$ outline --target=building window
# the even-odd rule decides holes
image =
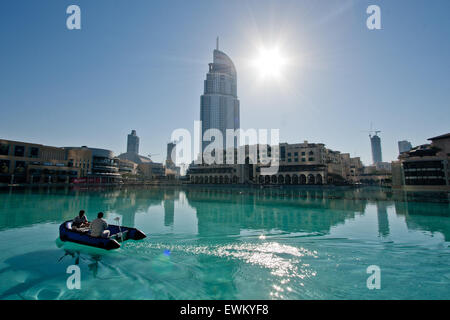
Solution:
[[[309,161],[314,161],[314,158],[313,157],[309,157],[308,160]]]
[[[10,162],[9,160],[0,160],[0,174],[7,174],[9,172],[9,168]]]
[[[8,144],[4,143],[0,143],[0,155],[8,155],[9,153],[9,148],[10,146]]]
[[[15,148],[14,155],[18,157],[24,157],[25,153],[25,147],[23,146],[17,146],[16,144]]]
[[[24,161],[16,161],[15,164],[15,174],[25,174],[26,164]]]
[[[280,157],[281,161],[285,161],[286,155],[285,151],[285,147],[280,147]]]
[[[29,157],[32,158],[38,158],[39,152],[39,148],[35,147],[31,147],[29,150]]]
[[[314,153],[315,152],[311,151],[310,150],[309,155],[314,155]]]
[[[302,158],[301,161],[304,162],[307,160],[304,158]]]
[[[301,155],[304,156],[305,156],[305,152],[301,152]]]
[[[291,162],[291,159],[289,157],[288,162]]]

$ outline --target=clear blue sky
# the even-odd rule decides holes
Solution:
[[[208,64],[211,60],[216,36],[221,37],[221,49],[235,61],[238,74],[238,93],[241,103],[241,128],[280,128],[281,140],[293,143],[305,140],[324,143],[330,148],[361,157],[367,165],[371,162],[369,138],[362,130],[368,130],[371,122],[381,133],[384,161],[397,158],[397,140],[409,139],[413,145],[425,143],[427,138],[450,131],[450,0],[421,1],[337,0],[322,1],[254,0],[193,0],[187,1],[107,0],[1,0],[0,5],[0,138],[32,142],[58,146],[88,146],[112,149],[118,154],[126,150],[126,135],[135,128],[141,139],[141,154],[160,153],[154,160],[162,160],[172,131],[177,128],[193,129],[193,121],[199,119],[199,105]],[[286,56],[295,57],[296,63],[289,66],[282,82],[257,82],[257,71],[247,62],[256,56],[259,42],[269,47],[274,43],[281,43]],[[379,4],[382,14],[382,31],[369,31],[366,27],[366,7],[371,4]],[[71,4],[80,5],[82,12],[82,31],[69,31],[66,27],[66,8]]]

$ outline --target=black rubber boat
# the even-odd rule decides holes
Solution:
[[[107,250],[111,250],[120,248],[120,244],[119,241],[134,240],[140,240],[146,238],[146,235],[138,229],[114,225],[109,225],[107,229],[110,231],[110,237],[108,238],[94,237],[90,235],[88,230],[84,229],[78,229],[72,228],[72,220],[62,223],[59,229],[61,241],[67,241],[90,246]]]

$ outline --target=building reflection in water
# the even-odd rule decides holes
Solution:
[[[72,218],[82,209],[87,210],[90,220],[100,209],[108,214],[121,215],[123,225],[135,226],[136,215],[146,214],[151,224],[157,220],[156,232],[167,233],[166,227],[173,228],[176,221],[179,225],[190,220],[196,227],[193,232],[199,235],[193,244],[170,243],[173,239],[168,237],[155,252],[161,257],[151,260],[153,273],[171,272],[170,257],[162,252],[172,245],[194,253],[191,263],[200,269],[197,275],[202,285],[198,289],[207,296],[217,299],[227,298],[226,292],[239,292],[239,284],[233,281],[235,272],[239,272],[240,260],[252,263],[263,257],[261,265],[273,272],[284,270],[278,266],[273,266],[274,257],[289,266],[295,264],[295,258],[283,259],[283,254],[266,248],[269,252],[261,251],[261,245],[272,241],[235,241],[235,236],[258,236],[262,233],[289,233],[292,238],[328,234],[333,227],[344,224],[349,220],[365,214],[368,203],[377,205],[378,234],[382,237],[387,237],[396,230],[390,224],[388,210],[394,203],[397,215],[404,217],[408,229],[442,234],[446,241],[450,241],[449,201],[416,201],[423,196],[413,197],[409,194],[384,191],[308,189],[303,190],[245,189],[220,189],[196,187],[192,188],[134,188],[87,190],[18,190],[2,194],[0,209],[7,214],[0,215],[0,230],[47,223],[59,223]],[[5,261],[6,270],[39,270],[39,276],[35,282],[26,283],[31,287],[37,283],[45,283],[53,279],[49,271],[37,264],[41,259],[56,261],[64,257],[57,265],[59,271],[65,276],[65,269],[61,268],[70,263],[78,264],[94,276],[110,276],[107,258],[83,253],[63,251],[66,247],[58,249],[24,254]],[[4,294],[19,290],[23,291],[28,288],[15,287]],[[224,253],[237,259],[222,259]],[[157,207],[156,215],[152,216],[151,207]],[[189,207],[195,210],[195,216],[191,215]],[[292,273],[304,271],[289,269]],[[36,264],[24,263],[36,260]],[[217,243],[221,249],[217,253]]]
[[[335,189],[288,189],[284,190],[268,189],[221,189],[195,187],[191,188],[143,188],[99,189],[50,189],[52,188],[10,190],[2,194],[1,210],[9,214],[0,215],[0,230],[15,228],[50,222],[57,223],[71,219],[81,210],[86,210],[89,219],[93,219],[99,210],[122,216],[122,225],[135,226],[136,214],[140,212],[147,213],[150,207],[156,206],[164,210],[164,226],[173,228],[175,221],[176,207],[182,210],[188,206],[195,209],[199,235],[239,234],[244,230],[276,230],[284,232],[329,233],[331,228],[366,212],[366,205],[376,200],[379,236],[389,237],[390,229],[387,208],[394,204],[397,215],[404,215],[408,228],[443,233],[448,241],[450,232],[447,219],[434,219],[430,217],[449,216],[449,207],[448,194],[443,194],[440,198],[436,194],[399,192],[379,189],[375,190]]]
[[[169,227],[173,227],[174,222],[175,208],[175,199],[178,195],[179,192],[173,191],[172,192],[168,191],[164,196],[163,207],[164,205],[164,226]]]
[[[377,209],[378,229],[378,234],[383,237],[388,237],[390,232],[389,227],[389,222],[387,208],[389,204],[388,202],[384,201],[379,201],[376,203]]]
[[[363,214],[367,204],[367,200],[349,199],[343,199],[343,201],[334,201],[328,197],[328,193],[323,190],[310,190],[300,194],[296,191],[272,192],[268,190],[254,190],[250,193],[239,194],[239,192],[227,192],[223,190],[203,189],[187,190],[186,195],[190,205],[196,209],[198,222],[198,234],[208,236],[221,234],[238,235],[243,230],[276,230],[284,232],[328,233],[333,226],[344,223],[348,219],[353,219],[356,214]]]
[[[403,201],[396,201],[395,204],[396,213],[401,216],[405,216],[405,221],[408,229],[411,230],[427,231],[433,233],[439,233],[443,234],[445,241],[450,242],[450,202],[443,201],[427,202],[422,202],[415,199],[411,198],[411,194],[405,192],[401,195],[403,196]]]
[[[80,260],[83,260],[84,263],[87,264],[88,269],[91,271],[94,278],[97,278],[99,267],[99,263],[101,260],[101,255],[91,254],[86,254],[82,255],[81,251],[64,249],[64,255],[59,258],[58,263],[59,263],[64,260],[68,260],[71,261],[72,265],[80,265]],[[66,257],[70,257],[72,259],[66,259]]]

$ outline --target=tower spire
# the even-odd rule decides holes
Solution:
[[[216,42],[216,50],[219,50],[219,37],[217,37]]]

